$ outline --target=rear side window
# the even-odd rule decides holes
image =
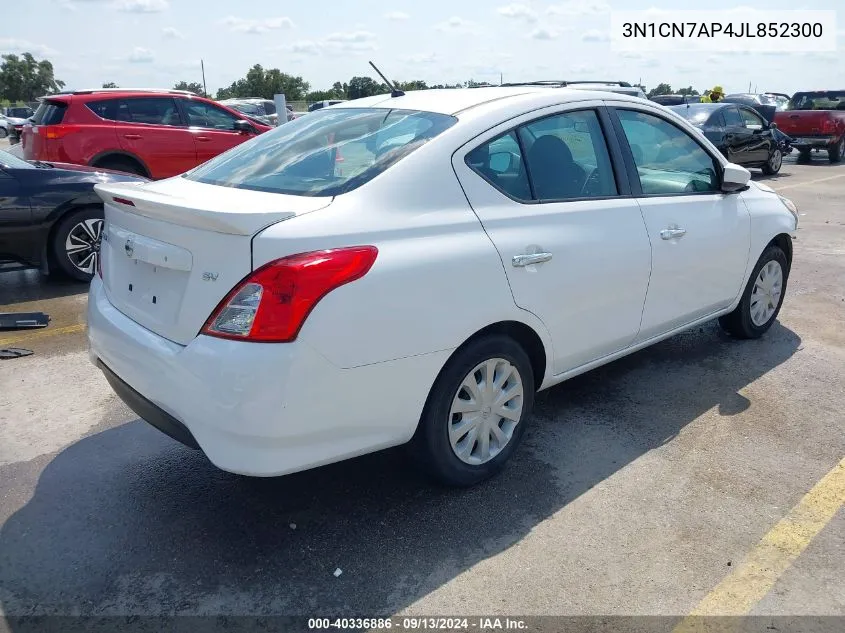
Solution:
[[[116,119],[117,115],[119,100],[115,99],[110,99],[106,100],[94,101],[86,103],[86,107],[91,110],[94,114],[103,119],[112,120]]]
[[[492,185],[510,197],[520,200],[530,200],[532,196],[521,150],[514,131],[511,131],[486,143],[470,152],[466,157],[465,161],[469,167],[483,177]]]
[[[62,122],[67,107],[65,103],[56,101],[42,101],[33,116],[36,125],[56,125]]]
[[[185,177],[191,180],[222,186],[303,196],[336,196],[352,190],[366,183],[453,125],[457,120],[452,116],[427,112],[391,109],[356,108],[320,111],[294,120],[241,144],[187,173]]]
[[[744,121],[736,106],[732,106],[721,110],[724,116],[726,127],[744,127]]]
[[[119,100],[113,116],[115,120],[126,122],[157,125],[180,126],[184,125],[179,112],[175,99],[166,97],[142,97],[144,98],[123,99]]]
[[[761,117],[747,108],[741,108],[740,111],[746,127],[753,130],[760,130],[765,127],[765,123]]]

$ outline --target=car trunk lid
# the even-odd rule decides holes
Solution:
[[[144,327],[169,340],[185,345],[195,338],[210,314],[227,293],[252,270],[251,242],[254,235],[270,225],[328,206],[333,198],[296,196],[234,189],[174,178],[153,183],[96,185],[95,189],[105,203],[105,223],[101,252],[103,281],[109,301],[120,311]]]

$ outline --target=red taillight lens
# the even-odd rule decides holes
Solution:
[[[829,119],[825,119],[822,123],[822,133],[831,133],[835,132],[836,124],[835,120]]]
[[[60,139],[69,134],[79,131],[82,126],[66,124],[58,124],[56,125],[45,126],[41,128],[46,139]]]
[[[375,246],[357,246],[353,247],[303,253],[276,260],[256,270],[233,289],[217,307],[201,330],[202,334],[223,338],[259,342],[289,342],[294,340],[308,315],[317,303],[332,290],[363,277],[375,262],[378,252]]]

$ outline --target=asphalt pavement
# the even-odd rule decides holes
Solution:
[[[473,615],[684,616],[707,604],[710,612],[786,616],[845,616],[845,495],[837,482],[845,454],[845,164],[831,165],[822,154],[805,166],[788,159],[780,176],[764,180],[796,202],[801,215],[793,269],[779,321],[761,341],[731,341],[712,322],[539,394],[527,439],[502,475],[469,491],[435,488],[410,468],[401,448],[286,477],[254,480],[218,471],[198,452],[185,448],[136,418],[112,393],[102,375],[88,362],[84,331],[85,285],[42,279],[36,271],[0,272],[0,310],[44,310],[52,316],[50,327],[38,332],[0,332],[0,345],[32,348],[33,356],[0,362],[0,613],[10,617],[5,627],[18,630],[12,615],[266,615]],[[732,582],[746,588],[743,600],[724,588]]]

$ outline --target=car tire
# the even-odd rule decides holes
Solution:
[[[829,161],[832,163],[837,163],[841,161],[843,154],[845,154],[845,133],[840,138],[839,142],[833,146],[829,148],[828,153]]]
[[[4,128],[0,127],[0,139],[2,139],[6,138],[9,134],[6,128]]]
[[[457,351],[440,372],[430,392],[416,432],[408,446],[412,457],[419,467],[439,482],[448,486],[465,487],[476,484],[498,473],[519,445],[524,435],[534,402],[535,380],[530,359],[522,347],[509,337],[496,334],[471,341]],[[488,392],[484,387],[491,378],[494,386]],[[497,412],[509,410],[509,415],[503,416]],[[497,397],[500,404],[496,409]]]
[[[768,161],[762,166],[762,170],[765,175],[775,175],[780,171],[783,161],[783,154],[779,148],[775,148],[770,155]]]
[[[97,162],[94,166],[99,168],[112,170],[145,177],[149,177],[144,168],[136,161],[130,158],[115,156],[103,159]]]
[[[761,337],[771,326],[779,314],[785,295],[790,267],[786,254],[779,246],[769,245],[761,255],[750,276],[738,306],[730,313],[719,318],[720,326],[733,337],[744,339],[753,339]]]
[[[49,246],[53,261],[59,272],[75,280],[86,282],[91,280],[97,269],[103,223],[103,208],[92,206],[82,208],[67,214],[57,223]]]
[[[806,149],[799,149],[798,162],[811,162],[811,151],[813,151],[810,148]]]

